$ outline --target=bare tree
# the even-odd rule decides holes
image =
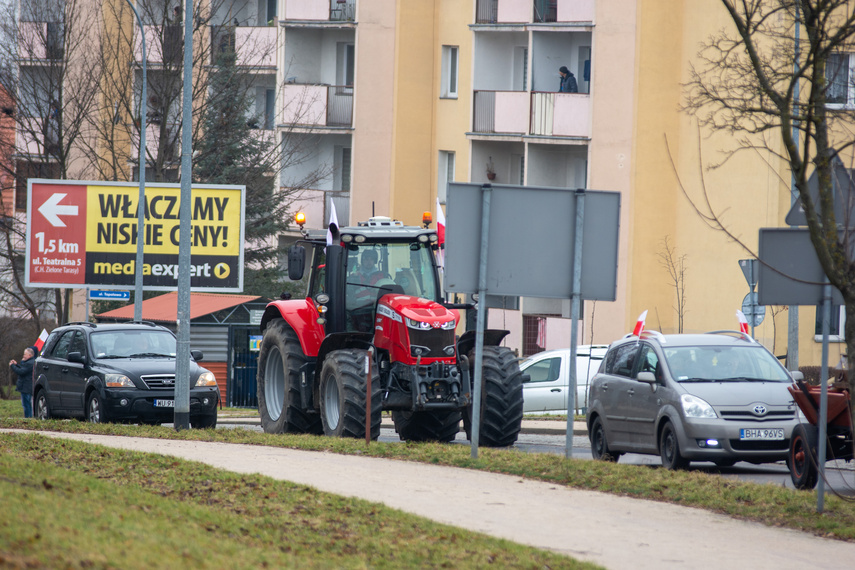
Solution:
[[[26,179],[36,177],[60,179],[86,176],[87,158],[80,153],[81,143],[86,137],[87,118],[94,108],[101,72],[96,48],[100,29],[92,15],[94,8],[88,0],[34,0],[30,2],[3,3],[0,8],[0,81],[5,89],[4,107],[14,122],[14,136],[0,138],[0,153],[5,159],[0,164],[4,177],[2,192],[4,206],[13,208],[19,214],[5,218],[0,246],[0,306],[13,314],[28,313],[38,324],[43,310],[54,313],[61,322],[67,321],[70,313],[71,289],[33,290],[25,287],[23,254],[25,238]]]
[[[719,0],[732,25],[716,34],[703,44],[686,90],[686,109],[696,117],[700,124],[714,130],[732,133],[739,142],[739,150],[763,150],[786,161],[804,211],[811,240],[823,269],[831,284],[841,292],[845,304],[846,318],[845,331],[849,369],[855,369],[855,266],[849,233],[849,220],[835,219],[832,179],[834,154],[852,156],[854,119],[848,94],[852,87],[849,63],[850,54],[855,50],[855,13],[849,0]],[[808,192],[808,179],[814,170],[818,179],[818,200]],[[855,377],[854,373],[849,379],[853,418],[855,426]],[[714,215],[713,225],[723,226]]]
[[[683,334],[684,318],[686,311],[685,280],[687,254],[679,255],[675,247],[671,244],[669,236],[666,235],[660,242],[660,247],[657,253],[660,265],[667,271],[671,285],[675,288],[676,303],[674,309],[677,315],[678,325],[678,333]]]

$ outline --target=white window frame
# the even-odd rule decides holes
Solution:
[[[446,203],[448,184],[454,181],[456,172],[456,153],[453,151],[444,151],[440,150],[438,157],[438,174],[437,195],[439,200],[442,204]]]
[[[441,61],[442,65],[441,78],[441,90],[440,97],[456,99],[458,97],[459,79],[459,46],[443,45]]]
[[[845,326],[846,320],[845,305],[836,305],[832,304],[831,311],[839,310],[838,327],[836,330],[830,328],[829,333],[829,342],[845,342]],[[816,322],[821,318],[822,305],[816,305]],[[817,342],[822,342],[822,334],[815,334],[813,339]]]

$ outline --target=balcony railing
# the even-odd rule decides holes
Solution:
[[[283,123],[293,125],[343,127],[348,127],[352,125],[353,100],[353,88],[349,86],[339,86],[288,84],[283,87],[283,98],[285,105]]]
[[[285,0],[285,20],[314,21],[355,21],[356,13],[356,0]]]
[[[534,135],[590,138],[591,133],[590,122],[590,98],[588,94],[571,93],[533,92],[531,96],[531,117],[530,134]]]
[[[64,28],[62,22],[19,22],[19,47],[21,60],[62,60],[64,55]]]
[[[147,62],[152,64],[179,63],[183,60],[183,26],[175,24],[164,26],[146,25],[142,27],[145,35]],[[138,34],[135,38],[135,62],[142,63],[142,48],[141,39]]]
[[[169,162],[176,161],[180,158],[180,139],[179,132],[181,127],[180,122],[166,125],[166,140],[170,143],[165,150],[165,154],[164,159]],[[161,137],[161,129],[159,124],[148,124],[146,130],[146,154],[150,156],[157,156],[159,145]],[[139,131],[136,129],[132,136],[132,143],[131,158],[138,161],[139,155]]]
[[[524,134],[561,137],[590,137],[590,97],[586,94],[542,92],[488,91],[474,91],[473,133]]]
[[[527,134],[528,130],[529,104],[529,93],[522,91],[474,91],[474,113],[473,132],[485,133]]]
[[[590,22],[594,20],[594,0],[476,0],[476,23],[485,24],[514,23],[559,23]]]

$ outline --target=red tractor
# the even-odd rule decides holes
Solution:
[[[435,255],[437,235],[433,229],[405,225],[385,217],[375,217],[354,227],[338,228],[331,224],[332,245],[327,245],[327,232],[303,232],[304,238],[289,249],[289,278],[302,280],[308,248],[311,266],[306,299],[282,299],[268,304],[261,322],[262,338],[258,362],[257,393],[262,426],[267,433],[307,433],[364,439],[368,423],[372,440],[379,436],[382,410],[389,410],[401,440],[449,442],[455,438],[462,418],[467,435],[471,438],[475,331],[456,336],[460,309],[470,306],[443,303]],[[486,330],[484,340],[479,444],[496,447],[513,445],[520,430],[523,409],[522,380],[517,359],[510,349],[498,345],[509,331]],[[371,401],[369,423],[365,418],[369,384]]]

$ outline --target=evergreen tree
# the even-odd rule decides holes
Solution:
[[[236,67],[236,52],[227,46],[217,54],[216,64],[211,73],[209,98],[202,117],[203,134],[195,145],[193,173],[195,183],[246,185],[245,215],[244,226],[245,235],[244,256],[245,266],[244,293],[276,297],[286,287],[287,277],[278,270],[278,236],[286,230],[288,225],[288,194],[280,189],[276,179],[281,155],[272,132],[253,128],[262,118],[251,115],[252,102],[250,90]]]

